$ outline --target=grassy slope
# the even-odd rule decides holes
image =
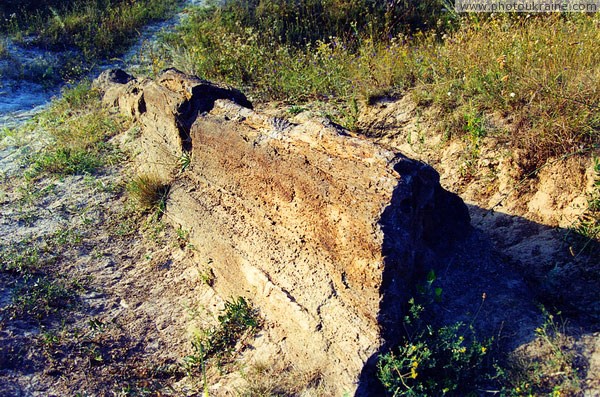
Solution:
[[[377,97],[412,90],[422,105],[437,105],[443,110],[440,128],[449,136],[473,133],[468,121],[487,113],[497,113],[518,125],[519,133],[507,137],[512,147],[526,149],[530,168],[539,166],[548,159],[578,150],[590,151],[598,147],[600,126],[600,32],[598,15],[541,16],[537,17],[499,15],[481,20],[467,17],[459,18],[454,31],[399,33],[382,37],[374,22],[368,22],[363,30],[340,28],[329,33],[338,33],[302,42],[292,42],[284,37],[273,37],[264,25],[265,20],[241,7],[228,10],[196,10],[179,30],[166,38],[166,51],[159,60],[206,78],[222,81],[249,91],[258,100],[283,100],[296,104],[317,99],[325,99],[335,106],[351,111],[355,100],[372,100]],[[289,22],[287,13],[279,15],[279,21],[272,13],[268,24],[283,25]],[[249,20],[247,24],[231,22]]]
[[[101,0],[74,0],[66,2],[49,1],[42,2],[25,2],[18,5],[7,4],[0,11],[4,22],[0,24],[0,31],[6,32],[19,40],[26,36],[33,35],[35,44],[46,47],[59,49],[74,48],[81,52],[87,62],[121,54],[138,35],[138,30],[152,21],[165,18],[171,15],[181,0],[142,0],[138,1],[122,0],[115,1]]]

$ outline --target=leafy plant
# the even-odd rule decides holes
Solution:
[[[474,390],[476,384],[485,376],[484,359],[487,354],[491,341],[482,342],[478,341],[472,326],[459,322],[438,328],[422,322],[421,316],[425,308],[411,299],[409,313],[404,319],[405,335],[397,348],[380,356],[377,366],[379,379],[387,391],[393,396],[417,396],[434,395],[438,396],[458,393],[463,395]]]
[[[226,301],[224,309],[218,317],[218,324],[210,329],[204,331],[196,338],[192,342],[193,354],[185,358],[186,364],[192,368],[204,365],[210,359],[215,357],[220,361],[225,360],[234,353],[236,345],[256,333],[261,324],[258,311],[254,308],[242,297],[230,301]]]
[[[291,105],[286,111],[292,115],[296,115],[301,113],[307,110],[307,109],[301,106],[297,105]]]
[[[188,151],[184,151],[179,159],[179,165],[180,167],[179,174],[183,173],[190,165],[193,158],[193,156],[192,152]]]

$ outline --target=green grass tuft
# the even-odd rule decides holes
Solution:
[[[157,211],[159,213],[164,213],[166,209],[166,204],[170,188],[170,185],[167,184],[158,177],[154,175],[146,174],[138,176],[128,183],[127,189],[131,197],[138,205],[143,210]]]

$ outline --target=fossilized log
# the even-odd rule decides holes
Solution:
[[[383,337],[393,340],[401,312],[401,305],[409,295],[414,274],[434,262],[450,241],[465,234],[470,226],[468,212],[461,200],[440,187],[438,174],[429,166],[384,149],[366,140],[349,136],[340,128],[323,120],[310,119],[294,124],[255,113],[243,94],[183,74],[169,69],[155,81],[146,80],[104,83],[106,102],[137,118],[139,127],[140,166],[147,171],[155,171],[173,182],[167,208],[168,219],[187,230],[200,258],[210,258],[216,278],[214,288],[224,297],[245,295],[257,305],[275,334],[285,341],[285,353],[296,365],[319,366],[326,381],[341,391],[356,389],[355,383],[366,361],[383,344]],[[177,158],[185,151],[192,153],[191,165],[182,173],[177,166]]]

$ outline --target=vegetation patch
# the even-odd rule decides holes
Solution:
[[[1,269],[3,272],[7,272],[21,274],[26,274],[36,270],[40,267],[40,258],[41,254],[38,246],[29,239],[17,244],[7,245],[0,245],[0,259]]]
[[[537,17],[503,14],[485,18],[466,16],[459,18],[450,12],[434,29],[406,32],[387,19],[400,9],[383,11],[363,4],[360,12],[339,14],[335,11],[337,2],[313,1],[298,5],[283,2],[259,2],[236,0],[227,2],[227,6],[195,9],[176,32],[165,36],[163,52],[153,55],[157,70],[169,64],[205,78],[232,84],[251,93],[257,100],[283,100],[297,106],[308,101],[323,100],[343,114],[350,114],[355,100],[372,103],[382,96],[403,94],[410,89],[421,106],[434,105],[440,109],[439,130],[450,136],[472,138],[474,117],[484,114],[499,114],[514,126],[514,132],[497,136],[511,147],[524,150],[525,154],[519,160],[526,171],[532,171],[550,158],[577,151],[593,151],[598,149],[600,122],[597,109],[600,102],[600,42],[598,35],[599,15],[544,15]],[[315,15],[322,19],[311,33],[302,30],[315,22]],[[350,118],[338,120],[351,128]],[[573,37],[578,37],[574,45],[567,45]]]
[[[583,381],[587,365],[574,346],[573,339],[569,337],[565,321],[561,321],[541,306],[544,321],[536,330],[532,341],[511,352],[503,351],[491,338],[479,340],[473,326],[479,312],[475,312],[469,325],[459,321],[449,325],[434,325],[436,303],[442,300],[442,289],[433,287],[436,273],[430,271],[426,285],[417,287],[417,299],[411,298],[401,329],[403,334],[397,346],[379,356],[377,367],[377,376],[387,393],[392,396],[453,396],[478,395],[485,390],[503,396],[582,395]]]
[[[502,367],[497,366],[499,379],[503,382],[505,395],[510,396],[534,395],[561,396],[574,396],[583,395],[583,376],[588,366],[574,347],[573,339],[567,335],[566,323],[542,308],[545,319],[544,323],[535,330],[535,340],[530,344],[510,354]]]
[[[377,364],[377,376],[388,393],[393,396],[458,395],[467,395],[490,381],[494,371],[488,358],[492,340],[479,341],[472,324],[476,320],[477,312],[469,325],[459,321],[451,325],[435,326],[428,321],[436,316],[432,311],[434,303],[442,300],[442,288],[433,286],[436,279],[434,270],[428,273],[426,285],[418,287],[419,302],[414,298],[410,299],[408,311],[402,322],[404,333],[397,347],[381,355]]]
[[[211,359],[215,358],[219,364],[226,363],[239,348],[242,343],[256,333],[261,325],[261,321],[257,310],[242,297],[225,302],[225,306],[218,318],[218,325],[202,331],[192,342],[193,353],[185,358],[186,363],[190,369],[204,369],[205,364]]]
[[[11,317],[30,318],[37,320],[42,320],[52,314],[59,313],[63,310],[70,309],[76,302],[78,294],[78,290],[77,286],[67,280],[57,279],[52,279],[46,276],[35,276],[33,277],[25,277],[12,291],[12,302],[9,310]]]
[[[122,54],[137,37],[140,28],[152,21],[165,18],[173,14],[180,0],[144,0],[140,1],[118,0],[70,0],[72,1],[10,2],[0,8],[0,14],[4,23],[0,25],[3,30],[17,38],[33,35],[33,44],[61,50],[75,48],[81,53],[87,62]]]
[[[110,138],[126,127],[126,121],[120,117],[109,113],[102,105],[100,95],[89,82],[85,81],[78,85],[65,89],[61,98],[53,102],[47,111],[43,112],[31,122],[23,127],[25,131],[41,130],[47,133],[51,141],[43,150],[32,156],[30,168],[26,174],[27,178],[35,178],[45,173],[50,174],[68,175],[79,174],[93,174],[107,164],[117,161],[122,154],[109,142]]]

